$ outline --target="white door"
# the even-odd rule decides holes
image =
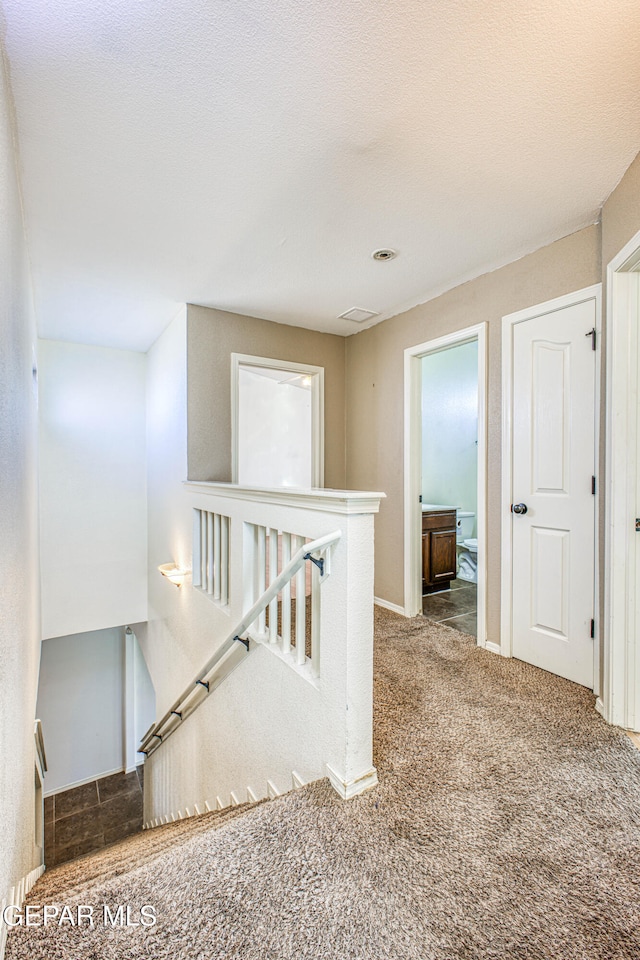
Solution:
[[[596,363],[590,332],[596,325],[594,298],[513,324],[512,492],[512,648],[513,656],[592,689],[594,673],[592,622],[594,615],[595,509],[594,482],[595,381]]]

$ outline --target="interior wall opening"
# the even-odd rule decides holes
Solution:
[[[487,342],[487,323],[479,323],[404,349],[404,616],[414,617],[426,613],[475,636],[478,645],[499,652],[498,646],[487,639],[486,604]],[[455,591],[467,591],[460,594],[457,600],[452,600]]]
[[[245,486],[310,488],[323,486],[323,368],[232,354],[232,435],[233,481]]]
[[[475,339],[424,355],[421,359],[421,473],[422,613],[428,618],[477,637],[478,530],[477,519],[478,455],[478,341]]]

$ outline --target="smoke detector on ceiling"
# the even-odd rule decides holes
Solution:
[[[349,320],[358,323],[362,323],[374,317],[379,316],[377,312],[372,311],[361,308],[355,307],[339,315],[339,318]]]
[[[380,261],[387,261],[393,259],[397,256],[397,252],[390,248],[382,248],[374,251],[371,255],[373,259]]]

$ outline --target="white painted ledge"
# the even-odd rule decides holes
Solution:
[[[379,512],[380,500],[386,497],[385,493],[377,492],[315,488],[306,489],[292,488],[265,488],[217,482],[193,481],[186,480],[183,484],[193,492],[232,499],[265,503],[281,506],[288,506],[341,514],[371,514]]]

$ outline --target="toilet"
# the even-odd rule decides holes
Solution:
[[[477,556],[478,540],[472,536],[475,522],[475,513],[458,510],[456,519],[457,527],[456,539],[457,543],[458,564],[457,577],[470,582],[477,583]]]

